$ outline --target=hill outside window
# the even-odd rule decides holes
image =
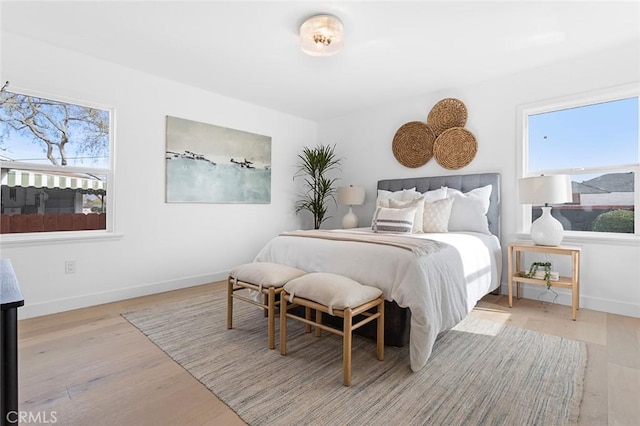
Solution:
[[[519,177],[566,174],[571,176],[572,202],[553,206],[552,215],[563,224],[566,238],[585,236],[616,239],[639,237],[640,231],[637,210],[639,195],[637,190],[640,171],[638,128],[638,86],[621,87],[557,100],[546,101],[518,107],[519,133],[522,138],[518,154]],[[518,225],[519,232],[528,233],[532,222],[541,215],[541,206],[525,206],[521,207]]]
[[[18,91],[11,91],[6,88],[0,92],[0,121],[1,217],[0,230],[3,242],[15,240],[24,241],[32,237],[43,238],[45,234],[49,237],[68,238],[78,234],[104,234],[112,231],[113,218],[107,195],[108,190],[111,198],[112,166],[112,111],[106,108]]]

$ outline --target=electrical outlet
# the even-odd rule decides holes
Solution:
[[[76,273],[76,262],[73,260],[67,260],[69,261],[65,261],[65,274],[72,274]]]

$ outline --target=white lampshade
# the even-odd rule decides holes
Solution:
[[[328,56],[333,55],[339,52],[343,45],[343,26],[341,21],[333,15],[318,15],[310,18],[303,23],[300,28],[300,45],[302,50],[309,55],[314,56]]]
[[[363,205],[365,198],[365,192],[364,188],[360,187],[349,186],[347,187],[338,187],[338,200],[340,204],[345,205]]]
[[[571,179],[569,175],[542,175],[542,176],[523,178],[519,180],[519,200],[521,204],[558,204],[572,201]]]
[[[349,206],[349,211],[343,218],[343,228],[347,229],[358,227],[358,217],[353,213],[352,206],[355,205],[363,205],[365,198],[365,192],[364,188],[360,187],[348,186],[350,187],[338,187],[338,200],[340,204],[347,205]]]
[[[531,228],[531,237],[534,243],[538,245],[553,246],[559,245],[562,240],[564,230],[561,223],[551,215],[551,208],[548,204],[558,204],[572,201],[572,193],[570,176],[566,175],[552,175],[546,176],[542,176],[519,179],[519,200],[521,204],[531,204],[533,205],[544,204],[542,208],[542,216],[532,223]]]

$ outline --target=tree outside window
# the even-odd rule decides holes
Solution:
[[[106,213],[107,209],[107,185],[110,175],[110,143],[111,115],[109,110],[3,90],[0,94],[0,161],[2,172],[2,233],[24,233],[48,231],[69,231],[107,229]]]

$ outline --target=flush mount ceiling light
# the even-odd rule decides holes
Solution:
[[[343,45],[343,26],[341,21],[333,15],[318,15],[310,18],[303,23],[300,28],[301,48],[307,54],[313,56],[328,56],[333,55],[340,51]]]

